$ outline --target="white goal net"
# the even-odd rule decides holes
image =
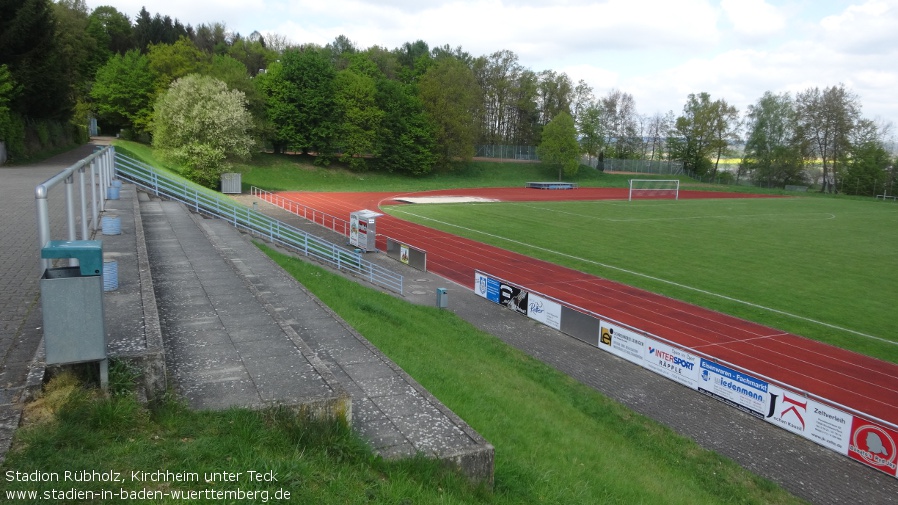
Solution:
[[[629,179],[629,193],[628,200],[631,201],[635,199],[671,199],[678,200],[679,186],[679,180],[640,179]]]

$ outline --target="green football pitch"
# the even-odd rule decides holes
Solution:
[[[810,198],[557,202],[522,202],[398,206],[387,209],[397,217],[641,288],[893,362],[898,362],[898,204],[835,198]]]

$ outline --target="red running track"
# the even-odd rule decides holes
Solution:
[[[898,365],[892,364],[768,327],[547,262],[384,215],[377,220],[377,232],[426,251],[428,270],[462,285],[473,288],[475,269],[612,319],[744,369],[891,423],[898,425]],[[522,201],[627,199],[627,190],[612,188],[580,188],[572,190],[546,190],[519,188],[476,188],[409,193],[283,193],[279,195],[317,210],[348,220],[350,212],[401,203],[396,198],[418,196],[474,196],[505,201]],[[679,198],[751,198],[759,195],[682,191]]]

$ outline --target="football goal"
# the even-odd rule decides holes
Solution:
[[[640,179],[629,179],[629,193],[628,202],[637,199],[661,199],[661,198],[678,200],[679,188],[679,180]]]

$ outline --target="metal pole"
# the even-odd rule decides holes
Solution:
[[[93,231],[98,231],[98,214],[97,197],[96,176],[95,171],[99,169],[99,164],[96,160],[91,162],[90,177],[91,175],[91,200],[92,222],[92,227]]]
[[[100,166],[99,171],[100,189],[99,187],[100,195],[100,212],[105,211],[106,193],[106,188],[108,187],[107,170],[107,166],[108,162],[105,156],[98,161]]]
[[[73,174],[65,178],[65,191],[66,213],[67,222],[68,240],[72,241],[76,240],[76,232],[74,210]]]
[[[66,218],[67,216],[68,240],[73,241],[77,238],[76,233],[75,214],[74,191],[73,185],[74,183],[74,175],[70,174],[65,180]],[[69,266],[78,266],[78,260],[75,258],[69,258]]]
[[[85,169],[84,165],[78,169],[79,175],[79,186],[81,214],[81,234],[82,240],[88,240],[87,211]]]
[[[109,364],[108,359],[102,359],[99,363],[100,384],[103,391],[108,391],[108,387],[109,379],[108,380],[109,372]]]
[[[47,198],[47,188],[43,186],[38,186],[36,193],[36,208],[38,231],[38,245],[39,251],[50,241],[49,210]],[[40,263],[41,273],[50,267],[50,260],[41,258]]]

